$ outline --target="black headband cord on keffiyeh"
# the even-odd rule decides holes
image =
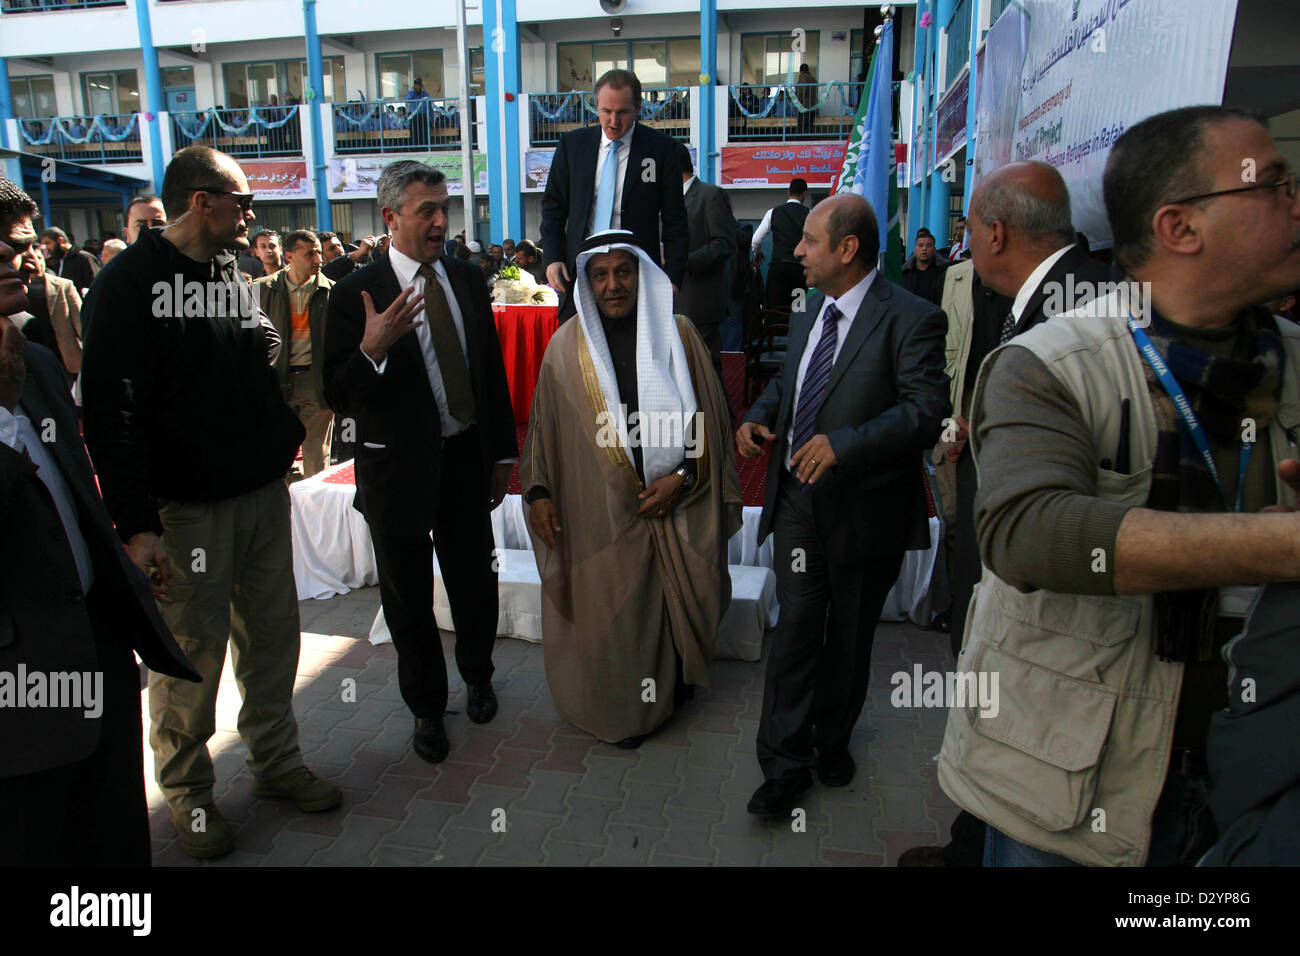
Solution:
[[[1275,319],[1265,310],[1250,310],[1243,314],[1233,357],[1211,355],[1175,340],[1172,324],[1151,309],[1150,335],[1130,316],[1130,331],[1143,358],[1158,431],[1152,483],[1146,506],[1156,510],[1184,512],[1219,512],[1242,509],[1246,473],[1254,443],[1245,438],[1242,419],[1253,419],[1257,430],[1266,427],[1276,415],[1285,357]],[[1168,661],[1203,661],[1211,658],[1218,611],[1218,589],[1193,589],[1155,594],[1158,657]],[[1221,444],[1241,444],[1236,502],[1227,501],[1210,446],[1211,439]]]

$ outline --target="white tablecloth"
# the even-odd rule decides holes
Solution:
[[[356,487],[324,480],[348,465],[340,465],[291,486],[294,567],[299,599],[326,598],[379,582],[369,532],[362,516],[351,507]],[[729,560],[734,600],[720,627],[716,650],[718,658],[758,659],[763,630],[777,621],[777,607],[772,535],[759,547],[756,536],[762,508],[750,506],[742,510],[742,528],[729,541]],[[509,495],[491,517],[497,556],[500,606],[498,633],[536,642],[541,641],[540,586],[520,495]],[[899,578],[886,601],[881,619],[928,621],[929,582],[937,552],[939,521],[930,518],[931,549],[906,553]],[[451,630],[450,611],[435,557],[435,613],[440,627]],[[370,638],[376,644],[390,639],[380,611]]]

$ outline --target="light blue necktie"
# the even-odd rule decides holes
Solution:
[[[618,152],[622,141],[615,140],[610,142],[601,176],[595,219],[593,223],[593,234],[611,228],[614,198],[618,167]]]

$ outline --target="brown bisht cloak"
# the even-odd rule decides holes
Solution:
[[[643,486],[624,447],[598,445],[598,416],[606,406],[579,320],[567,321],[550,341],[540,372],[520,466],[521,490],[546,487],[555,503],[561,527],[554,552],[530,528],[542,585],[542,630],[546,674],[556,709],[572,724],[609,743],[650,733],[673,713],[679,654],[687,684],[709,686],[708,671],[718,626],[729,603],[728,540],[741,527],[741,498],[732,446],[727,402],[708,352],[690,321],[678,315],[675,322],[686,352],[703,432],[697,484],[664,519],[637,517]]]

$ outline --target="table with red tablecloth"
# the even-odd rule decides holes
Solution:
[[[532,400],[546,347],[559,325],[558,306],[512,305],[492,303],[492,311],[500,343],[516,423],[526,423],[529,419]]]

